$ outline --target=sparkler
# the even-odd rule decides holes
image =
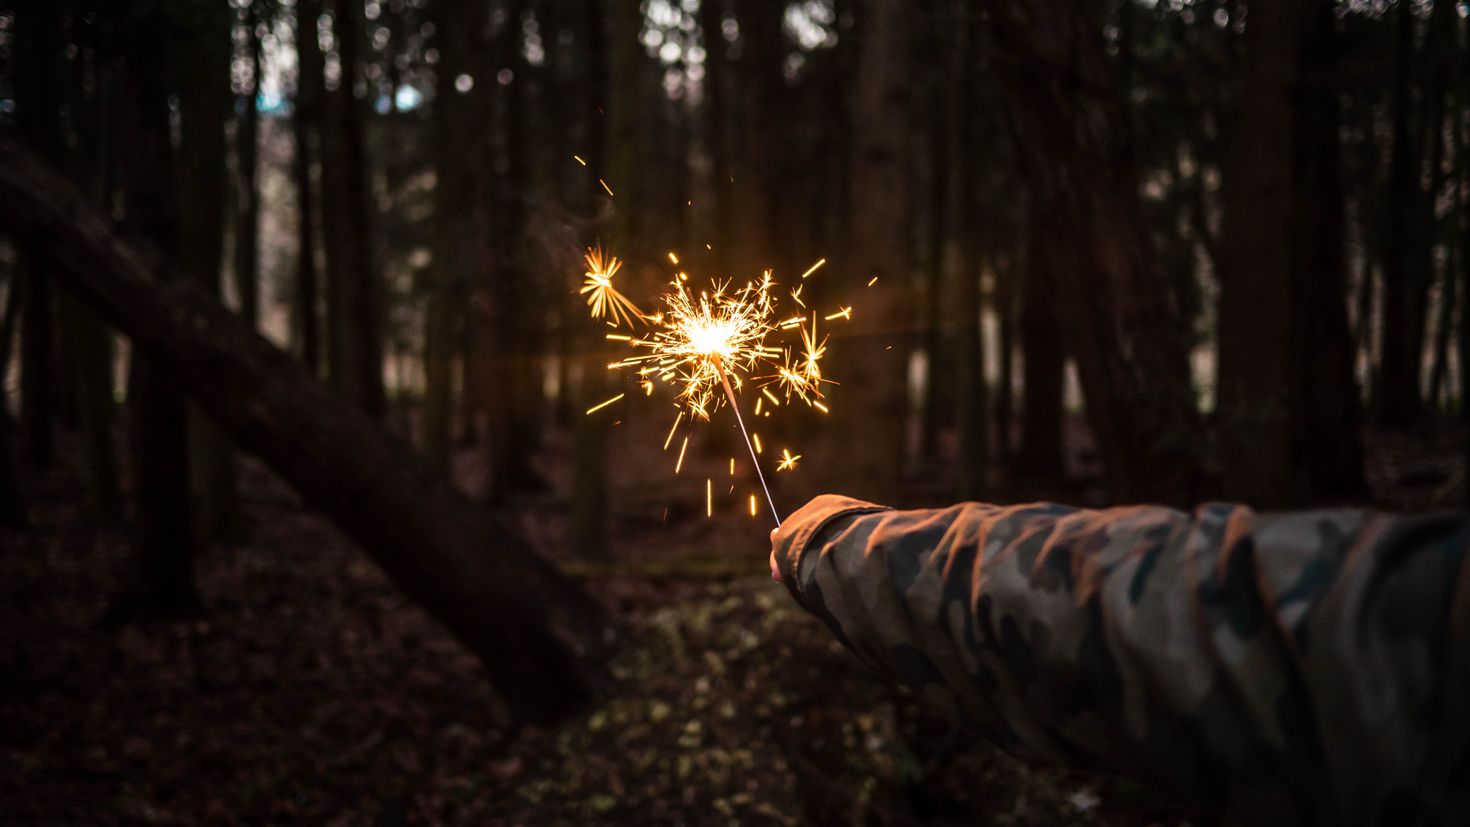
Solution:
[[[832,383],[822,375],[820,363],[826,353],[827,338],[818,335],[816,312],[781,319],[777,315],[776,284],[769,269],[759,278],[734,289],[729,281],[711,283],[708,288],[694,292],[684,271],[677,272],[659,303],[659,312],[645,315],[610,283],[622,262],[595,249],[587,253],[587,279],[582,288],[594,318],[611,317],[613,324],[624,320],[633,329],[635,318],[647,326],[642,334],[608,334],[606,339],[626,343],[633,353],[609,365],[609,369],[633,371],[646,389],[656,382],[674,389],[678,415],[664,442],[666,451],[683,419],[707,421],[725,403],[733,410],[776,525],[782,524],[758,457],[762,450],[759,435],[748,431],[740,405],[740,392],[749,384],[760,390],[755,413],[768,401],[773,408],[797,399],[826,413],[821,386]],[[784,450],[777,470],[794,470],[799,456]],[[796,331],[798,342],[779,346],[771,341],[788,331]],[[824,319],[851,319],[851,308],[843,308]],[[713,513],[712,486],[706,480],[706,512]],[[684,438],[674,472],[682,467],[688,436]],[[823,258],[802,274],[803,280],[827,262]],[[677,267],[680,258],[671,251],[667,259]],[[803,309],[799,287],[791,295]]]

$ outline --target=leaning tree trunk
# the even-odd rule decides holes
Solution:
[[[50,251],[64,265],[56,273],[129,337],[137,349],[170,373],[239,445],[255,453],[362,546],[402,588],[482,658],[493,681],[515,714],[546,723],[595,698],[606,683],[602,664],[613,640],[599,605],[542,559],[506,520],[473,506],[402,443],[382,432],[366,412],[322,389],[290,355],[276,348],[187,279],[153,280],[160,265],[119,238],[83,195],[13,142],[0,140],[0,226]]]
[[[1186,345],[1171,284],[1154,262],[1131,152],[1118,136],[1128,133],[1126,116],[1113,83],[1097,22],[1064,0],[986,0],[978,5],[993,41],[1004,45],[1004,57],[995,63],[1006,94],[1020,164],[1036,209],[1047,211],[1057,232],[1047,245],[1057,283],[1057,301],[1072,338],[1089,417],[1114,498],[1193,498],[1199,475],[1200,422],[1194,402]]]

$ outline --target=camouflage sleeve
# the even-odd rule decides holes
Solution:
[[[1470,518],[1460,514],[1407,518],[1347,510],[1262,515],[1240,506],[1209,504],[1191,514],[1154,506],[1091,510],[1039,504],[1006,507],[971,503],[935,510],[899,511],[840,497],[824,495],[791,516],[774,537],[777,562],[791,594],[866,663],[891,675],[1012,753],[1068,766],[1134,775],[1248,822],[1280,824],[1470,824],[1470,567],[1465,564]]]

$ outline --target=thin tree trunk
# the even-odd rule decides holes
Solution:
[[[226,82],[232,57],[230,30],[232,13],[215,7],[211,0],[190,0],[189,11],[179,13],[183,39],[171,48],[181,53],[176,68],[179,122],[179,138],[174,160],[177,164],[177,235],[173,247],[179,266],[213,296],[220,297],[228,186],[225,126],[230,116],[231,93]],[[197,409],[191,409],[188,424],[191,454],[192,488],[197,506],[194,514],[196,537],[205,541],[241,533],[243,518],[239,508],[234,461],[229,446],[211,420]]]
[[[324,131],[323,158],[328,159],[324,200],[330,201],[328,224],[330,375],[333,386],[378,419],[385,414],[385,395],[383,381],[382,286],[373,262],[368,160],[361,102],[356,97],[362,6],[354,0],[335,0],[333,23],[341,66],[340,86],[332,97],[332,126]]]
[[[1334,0],[1304,0],[1299,17],[1298,81],[1294,119],[1294,200],[1290,354],[1294,356],[1293,446],[1291,460],[1300,478],[1297,483],[1309,499],[1337,501],[1366,494],[1363,465],[1361,396],[1354,370],[1355,353],[1348,320],[1348,301],[1345,196],[1343,189],[1339,67]]]
[[[310,375],[320,376],[322,368],[321,337],[318,311],[319,277],[316,258],[316,237],[317,221],[312,176],[315,137],[322,91],[323,58],[318,39],[319,0],[296,0],[296,44],[298,60],[298,75],[292,120],[294,142],[293,177],[296,189],[299,218],[297,244],[297,278],[295,287],[294,324],[300,356]]]
[[[54,307],[52,285],[55,267],[43,251],[32,249],[22,242],[18,285],[24,302],[21,335],[21,431],[25,457],[31,465],[41,470],[51,466],[55,452],[54,423],[56,403],[52,369],[54,342]],[[64,167],[65,145],[57,108],[63,97],[61,82],[64,40],[61,17],[42,0],[28,0],[17,6],[15,49],[15,92],[18,100],[17,125],[23,138],[51,163]]]
[[[0,140],[0,221],[33,237],[63,260],[65,281],[131,338],[136,351],[164,366],[237,441],[256,454],[360,544],[398,585],[477,654],[514,713],[533,722],[548,723],[597,698],[607,686],[603,664],[614,639],[598,604],[539,557],[511,524],[473,506],[400,441],[388,436],[362,410],[322,389],[290,356],[271,345],[187,279],[155,280],[160,268],[114,234],[107,221],[77,191],[12,142]]]
[[[699,11],[702,40],[706,52],[705,77],[702,85],[704,124],[704,145],[709,161],[709,185],[711,192],[709,212],[708,242],[720,256],[725,256],[729,229],[734,217],[734,196],[731,181],[731,136],[728,44],[723,35],[723,24],[728,8],[724,0],[702,0]]]
[[[595,113],[598,100],[606,101],[606,118],[592,117],[588,128],[589,168],[593,176],[606,164],[607,171],[616,181],[621,174],[631,174],[633,166],[631,139],[637,134],[637,117],[632,85],[638,72],[640,55],[636,35],[640,17],[619,3],[608,9],[600,0],[584,0],[588,47],[586,51],[588,110]],[[572,503],[568,532],[572,546],[589,559],[605,558],[609,552],[608,418],[601,416],[585,416],[582,411],[610,396],[605,345],[593,324],[580,337],[577,398]],[[609,236],[626,243],[633,226],[632,201],[614,202]]]
[[[464,180],[469,108],[474,100],[484,101],[483,82],[463,93],[456,90],[456,78],[469,71],[469,38],[485,24],[476,14],[465,14],[477,6],[440,2],[431,7],[440,55],[433,112],[435,177],[434,262],[424,336],[426,389],[422,431],[422,451],[431,465],[445,474],[450,468],[453,401],[453,358],[464,319],[462,302],[458,300],[466,288],[466,233],[472,213],[469,184]]]
[[[259,199],[257,177],[258,158],[259,88],[262,69],[262,44],[258,29],[267,23],[261,9],[263,2],[253,2],[247,15],[248,41],[251,58],[251,81],[241,103],[241,111],[237,122],[236,139],[237,167],[238,171],[233,275],[242,317],[254,326],[259,324],[259,254]]]
[[[979,164],[962,163],[960,179],[953,194],[957,219],[965,230],[958,233],[961,258],[957,269],[955,310],[958,359],[957,364],[958,496],[963,499],[979,499],[984,495],[990,460],[989,444],[990,420],[983,331],[981,324],[983,297],[982,293],[983,251],[991,236],[985,225],[979,183]],[[949,113],[957,139],[956,154],[974,150],[980,138],[979,109],[972,103],[978,99],[978,77],[981,72],[978,19],[969,14],[965,3],[951,4],[962,13],[953,60],[959,75],[949,89]]]
[[[1418,377],[1419,354],[1413,352],[1413,298],[1412,225],[1418,204],[1420,165],[1419,145],[1411,126],[1415,27],[1412,3],[1400,3],[1395,14],[1397,37],[1393,68],[1393,89],[1391,102],[1392,144],[1388,185],[1384,194],[1382,243],[1383,291],[1383,323],[1379,378],[1375,389],[1379,423],[1387,427],[1402,427],[1414,422],[1420,411],[1420,393]]]

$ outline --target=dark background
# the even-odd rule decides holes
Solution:
[[[830,417],[798,405],[765,424],[765,472],[783,514],[824,490],[916,507],[961,499],[1192,503],[1219,497],[1271,508],[1348,503],[1419,511],[1462,506],[1470,348],[1469,164],[1470,54],[1464,6],[1449,0],[120,0],[0,1],[0,412],[0,819],[32,823],[376,823],[1177,823],[1192,807],[1138,782],[1030,770],[950,729],[860,667],[765,579],[768,515],[746,511],[758,485],[728,409],[693,431],[683,472],[663,448],[671,399],[604,368],[618,354],[577,293],[587,248],[599,244],[626,261],[616,283],[645,310],[678,265],[698,281],[773,273],[785,285],[823,258],[804,295],[816,308],[854,307],[851,322],[827,324]],[[796,471],[773,473],[782,446],[804,457]],[[589,417],[582,411],[622,391],[626,399]]]

